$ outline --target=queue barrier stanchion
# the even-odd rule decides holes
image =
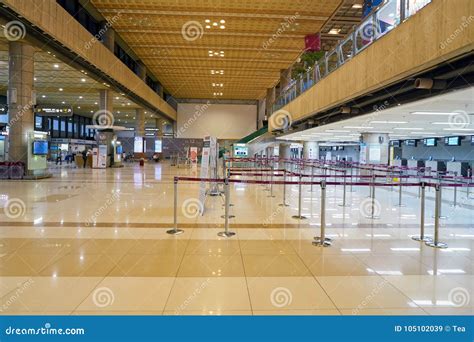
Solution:
[[[438,218],[441,219],[446,219],[449,217],[447,216],[442,215],[443,210],[442,201],[442,195],[443,191],[441,185],[441,176],[439,172],[438,173],[438,180],[437,184],[439,188],[439,194],[440,200],[438,214]],[[435,191],[435,196],[437,196],[438,195]],[[436,214],[432,217],[435,218]],[[436,187],[435,190],[436,192]]]
[[[313,192],[313,187],[314,171],[314,164],[311,164],[311,179],[310,177],[311,181],[310,190],[309,192]]]
[[[399,187],[398,202],[397,206],[399,207],[403,207],[405,206],[402,202],[402,188],[403,178],[403,173],[401,170],[399,177]]]
[[[350,207],[350,205],[346,204],[346,170],[344,170],[343,173],[343,202],[338,206],[345,207]]]
[[[435,189],[435,200],[434,231],[434,239],[433,241],[429,241],[425,243],[427,246],[435,248],[447,248],[448,246],[447,244],[439,241],[439,224],[441,205],[441,188],[440,184],[436,184]]]
[[[221,232],[220,231],[217,235],[221,237],[231,237],[235,235],[237,233],[229,231],[229,219],[233,216],[231,215],[230,214],[230,190],[229,179],[225,178],[224,182],[225,200],[225,213],[223,216],[225,220],[225,230]]]
[[[321,211],[320,216],[320,235],[319,237],[315,237],[313,242],[311,243],[315,246],[324,247],[328,247],[332,245],[331,241],[333,241],[329,238],[326,238],[325,233],[325,226],[326,222],[325,221],[326,217],[325,213],[326,201],[326,181],[322,180],[320,184],[321,188],[320,211]]]
[[[298,215],[293,215],[292,218],[302,220],[302,219],[306,219],[306,217],[302,215],[301,211],[302,207],[302,176],[301,171],[299,175],[298,190]]]
[[[376,216],[375,213],[375,175],[372,175],[371,194],[371,215],[366,217],[369,218],[373,220],[375,219],[379,219],[381,217]]]
[[[418,236],[413,236],[412,239],[416,241],[429,242],[433,241],[430,237],[426,237],[425,234],[425,189],[426,185],[423,181],[420,185],[421,192],[420,193],[420,235]]]
[[[270,179],[270,194],[266,197],[273,198],[276,196],[273,193],[273,184],[274,170],[274,161],[272,160],[271,172]]]
[[[178,229],[177,214],[178,193],[178,179],[176,176],[174,179],[174,210],[173,208],[174,214],[174,222],[173,229],[166,231],[167,234],[174,235],[178,235],[184,233],[184,230],[180,229]]]
[[[454,186],[455,184],[453,191],[454,191],[453,198],[453,202],[452,207],[455,208],[457,207],[457,181],[458,177],[457,176],[457,172],[455,172],[454,175]]]
[[[286,171],[284,171],[283,176],[283,196],[282,203],[279,204],[279,206],[286,207],[290,206],[286,203]]]

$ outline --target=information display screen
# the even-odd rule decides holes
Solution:
[[[432,147],[437,145],[437,141],[436,138],[428,138],[424,139],[424,142],[425,146]]]
[[[247,157],[248,155],[248,147],[244,144],[234,144],[234,156],[237,157]]]
[[[117,154],[121,154],[123,153],[123,149],[122,145],[118,145],[116,148],[116,152]]]
[[[37,140],[33,142],[33,155],[47,155],[48,153],[48,142],[45,140]]]
[[[155,140],[154,145],[154,152],[157,153],[162,153],[162,140]]]
[[[461,144],[461,140],[459,136],[454,136],[456,137],[449,137],[445,138],[445,145],[450,146],[459,146]]]

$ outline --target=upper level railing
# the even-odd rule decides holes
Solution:
[[[292,101],[322,79],[341,66],[346,62],[369,46],[432,1],[433,0],[386,0],[372,11],[358,26],[342,40],[338,44],[334,49],[328,52],[324,56],[297,79],[292,81],[282,92],[276,99],[273,105],[273,111],[276,111]]]

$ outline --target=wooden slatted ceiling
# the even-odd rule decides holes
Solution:
[[[304,49],[304,36],[319,31],[341,4],[342,0],[180,0],[92,0],[91,2],[103,16],[113,23],[113,27],[172,95],[178,98],[212,98],[214,92],[223,92],[218,98],[235,99],[257,99],[262,97],[268,88],[273,86],[278,82],[281,69],[288,68],[298,57]],[[198,28],[198,38],[192,39],[182,33],[183,27],[191,22]],[[209,51],[224,52],[224,57],[216,56],[209,57]],[[223,75],[211,74],[211,70],[225,70]],[[212,83],[223,83],[224,87],[217,89],[212,87]],[[225,29],[219,29],[221,19],[225,21]],[[211,29],[206,29],[206,19],[210,20]],[[218,22],[218,27],[212,26],[212,22]]]

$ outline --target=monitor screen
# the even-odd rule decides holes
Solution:
[[[48,153],[48,142],[45,140],[37,140],[33,142],[33,155],[47,155]]]
[[[391,142],[392,146],[395,147],[400,147],[400,142],[399,140],[395,140]]]
[[[239,157],[247,157],[248,155],[248,148],[246,145],[242,144],[235,144],[234,147],[234,156]]]
[[[123,149],[122,145],[118,145],[116,148],[116,152],[117,154],[121,154],[123,153]]]
[[[430,147],[435,146],[437,145],[437,141],[436,138],[428,138],[424,139],[424,142],[425,146],[429,146]]]
[[[445,139],[445,141],[446,145],[451,146],[459,146],[461,142],[461,140],[459,136],[455,136],[457,137],[449,137]]]
[[[416,148],[417,144],[417,140],[412,139],[410,140],[406,140],[405,143],[406,146],[415,146]]]

